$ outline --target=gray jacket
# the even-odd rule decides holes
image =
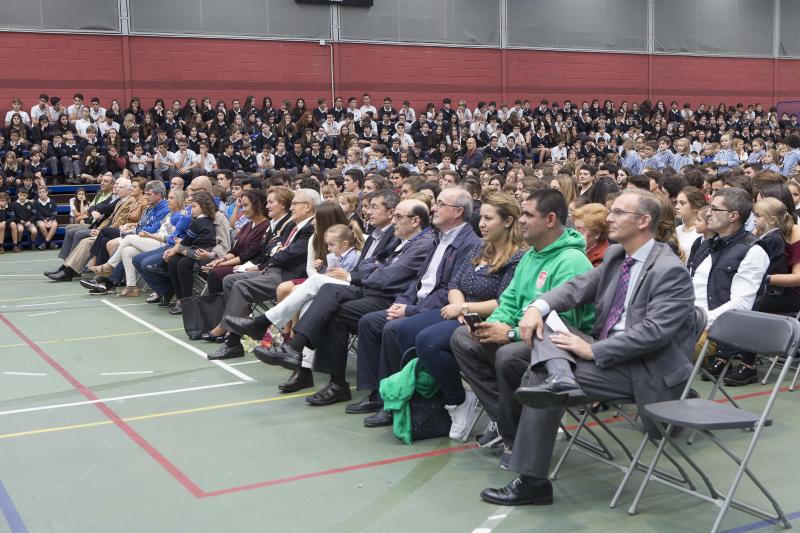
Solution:
[[[623,364],[629,367],[633,384],[634,398],[640,410],[648,403],[677,399],[692,370],[692,358],[697,335],[695,323],[693,286],[688,271],[667,244],[656,242],[645,262],[639,276],[626,312],[625,331],[594,343],[592,348],[596,363],[601,369]],[[622,245],[610,246],[600,267],[565,282],[541,296],[554,311],[564,311],[580,305],[594,303],[596,311],[596,319],[593,337],[597,336],[608,315],[617,285],[620,267],[626,255]]]

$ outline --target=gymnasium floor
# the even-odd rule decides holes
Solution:
[[[404,445],[393,437],[389,428],[365,429],[360,416],[343,414],[344,404],[314,409],[302,401],[307,392],[281,396],[276,387],[288,372],[259,363],[251,356],[216,365],[201,356],[210,346],[186,339],[179,319],[139,299],[89,297],[77,283],[48,283],[40,272],[57,266],[56,251],[0,255],[0,532],[302,532],[601,531],[706,531],[711,527],[717,508],[653,483],[634,517],[625,512],[641,476],[636,475],[620,506],[612,510],[607,505],[622,474],[581,454],[571,454],[555,488],[556,504],[548,507],[502,508],[482,503],[477,496],[484,487],[505,485],[514,475],[499,469],[497,453],[442,438]],[[776,424],[767,430],[751,462],[797,525],[800,514],[800,461],[796,453],[800,430],[788,422],[799,419],[800,391],[781,393],[775,410]],[[710,443],[700,438],[690,452],[715,475],[723,489],[734,471]],[[737,511],[730,511],[723,526],[730,532],[781,530]],[[736,391],[744,407],[762,406],[768,386],[755,385]],[[724,438],[740,451],[750,434],[730,431]],[[639,442],[636,434],[618,422],[619,433],[630,443]],[[738,495],[762,505],[746,481]]]

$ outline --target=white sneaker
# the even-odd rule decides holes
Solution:
[[[454,440],[465,441],[468,437],[471,430],[480,412],[477,408],[478,400],[473,391],[467,389],[465,401],[459,405],[446,405],[445,407],[448,411],[452,420],[449,437]]]

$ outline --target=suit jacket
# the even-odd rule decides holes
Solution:
[[[294,226],[294,222],[291,221],[291,213],[286,213],[277,223],[274,230],[269,225],[260,242],[260,251],[251,261],[253,264],[262,265],[268,258],[272,249],[277,246],[281,238],[286,238],[291,230]]]
[[[368,296],[381,296],[390,298],[404,290],[410,281],[414,279],[423,263],[434,248],[434,236],[428,228],[410,240],[399,250],[394,249],[387,255],[368,265],[368,270],[361,270],[362,277],[354,278],[351,271],[351,285],[364,287],[364,294]]]
[[[434,255],[438,240],[430,251],[415,280],[407,286],[405,291],[396,299],[396,303],[405,304],[405,316],[411,316],[430,309],[440,308],[447,304],[450,280],[470,254],[474,246],[481,243],[482,239],[475,234],[471,225],[467,222],[459,231],[455,238],[446,249],[442,260],[437,269],[436,283],[432,291],[421,301],[417,301],[417,294],[423,278]]]
[[[693,286],[688,271],[668,245],[656,242],[643,266],[626,310],[625,331],[596,342],[592,345],[595,362],[601,369],[626,364],[630,369],[635,400],[640,410],[648,403],[677,399],[692,370],[691,360],[696,340]],[[603,262],[599,267],[565,282],[539,297],[547,302],[553,311],[563,311],[585,304],[594,304],[597,316],[592,334],[597,337],[608,315],[617,285],[620,267],[626,255],[622,245],[616,244],[609,247]],[[656,429],[645,420],[649,432]]]
[[[306,277],[306,266],[308,250],[308,243],[314,233],[314,226],[311,220],[296,232],[288,246],[278,251],[273,255],[267,258],[263,266],[280,268],[282,279],[287,280]],[[288,242],[289,237],[296,224],[292,222],[285,227],[284,234],[279,241],[282,247],[284,242]]]
[[[374,241],[371,234],[367,239],[362,249],[355,269],[350,273],[351,277],[351,283],[357,283],[377,266],[381,260],[385,260],[390,255],[394,252],[395,248],[400,244],[401,240],[394,235],[394,225],[391,225],[382,235],[380,240],[374,252],[370,258],[365,258],[367,252],[372,245]]]
[[[128,196],[123,200],[117,202],[113,211],[110,217],[105,217],[99,225],[98,228],[103,228],[107,226],[119,227],[130,222],[134,222],[131,218],[134,211],[139,205],[136,199],[132,196]],[[136,221],[140,218],[140,214],[137,214],[135,222]]]
[[[120,200],[118,196],[108,196],[106,199],[90,207],[88,212],[95,211],[100,212],[101,217],[91,223],[89,227],[92,229],[103,227],[105,227],[100,225],[112,216],[116,207]]]

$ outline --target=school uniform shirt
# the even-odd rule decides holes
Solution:
[[[23,204],[18,200],[13,203],[12,207],[13,217],[14,221],[24,223],[33,221],[34,217],[33,206],[33,202],[27,199]]]
[[[214,247],[216,243],[216,232],[213,220],[204,215],[200,215],[192,220],[186,232],[186,236],[181,241],[182,246],[198,249],[209,249]]]
[[[57,211],[57,204],[53,199],[49,198],[44,202],[38,198],[33,203],[34,218],[38,221],[48,221],[56,219]]]

